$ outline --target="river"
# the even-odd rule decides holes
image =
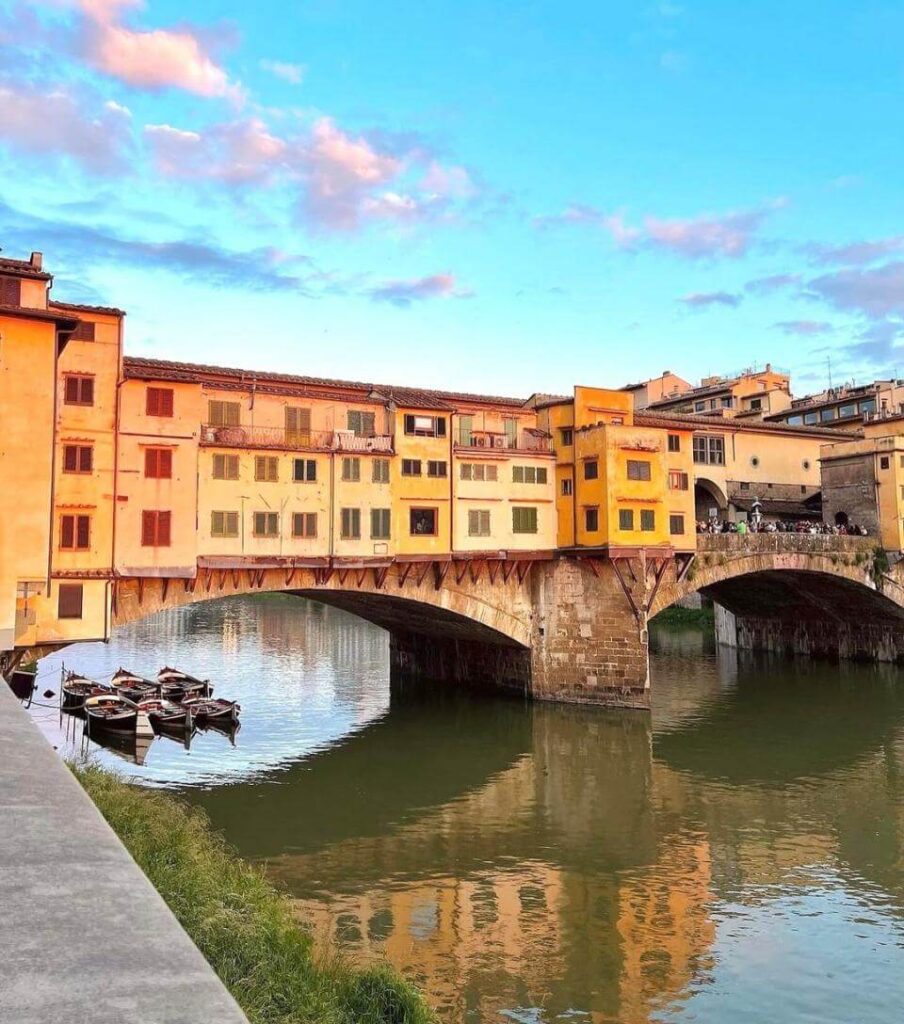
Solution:
[[[242,702],[242,727],[234,737],[211,731],[182,742],[160,739],[138,753],[140,764],[82,738],[80,724],[45,706],[31,712],[49,739],[69,756],[91,756],[149,785],[171,787],[201,806],[243,856],[258,862],[287,891],[321,943],[337,943],[355,959],[388,959],[420,985],[446,1022],[622,1022],[745,1022],[897,1024],[904,1001],[904,675],[897,670],[735,656],[695,630],[652,629],[653,715],[526,703],[448,693],[389,694],[387,634],[345,613],[285,595],[227,599],[168,612],[119,630],[113,643],[76,645],[41,662],[39,690],[58,690],[61,663],[107,679],[120,664],[150,675],[166,662],[217,681],[217,693]]]

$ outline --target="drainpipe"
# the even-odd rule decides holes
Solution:
[[[57,442],[59,430],[58,421],[59,416],[58,403],[59,388],[58,383],[60,344],[60,329],[56,326],[54,337],[54,357],[53,408],[51,451],[51,477],[50,484],[49,517],[48,550],[46,584],[46,598],[50,599],[54,535],[55,485],[57,454]]]
[[[328,553],[331,563],[334,555],[335,513],[335,451],[331,449],[330,454],[330,485],[329,508],[329,549]]]
[[[450,557],[454,550],[454,534],[455,512],[454,483],[454,476],[453,453],[454,449],[453,434],[453,425],[455,412],[450,414],[449,421],[449,460],[448,464],[449,480],[449,539],[450,537],[449,549]]]
[[[115,578],[116,570],[116,548],[118,513],[119,465],[119,433],[121,421],[121,398],[124,379],[122,372],[122,357],[123,339],[122,318],[118,320],[117,336],[119,372],[116,389],[116,398],[114,416],[114,431],[113,500],[111,534],[111,563],[110,567],[111,575]],[[109,636],[105,631],[105,640]]]

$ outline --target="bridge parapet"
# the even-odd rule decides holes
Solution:
[[[870,552],[876,549],[878,542],[877,537],[797,533],[776,533],[722,534],[701,534],[697,537],[698,553],[719,553],[734,554],[771,553],[832,554]]]

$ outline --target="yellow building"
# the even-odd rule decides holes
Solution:
[[[704,378],[698,386],[682,390],[674,389],[672,393],[648,403],[649,411],[727,417],[742,416],[756,419],[788,409],[791,405],[790,374],[767,364],[763,370],[750,368],[724,376],[716,375]],[[634,384],[632,388],[643,387]]]

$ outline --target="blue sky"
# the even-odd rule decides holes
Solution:
[[[676,2],[516,4],[397,2],[388,8],[343,0],[173,3],[168,0],[0,0],[0,246],[13,257],[43,249],[59,297],[125,307],[128,353],[329,376],[517,394],[566,390],[576,383],[617,386],[670,368],[690,379],[769,360],[794,372],[798,394],[833,382],[904,371],[904,191],[901,187],[904,7],[900,2]]]

